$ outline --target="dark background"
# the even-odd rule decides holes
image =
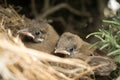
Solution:
[[[68,31],[79,35],[81,37],[86,40],[85,36],[92,32],[97,31],[100,25],[101,25],[101,21],[104,17],[105,20],[104,11],[104,10],[107,6],[107,4],[108,0],[0,0],[0,4],[5,7],[9,7],[7,6],[12,5],[15,10],[16,8],[16,10],[19,14],[24,15],[29,18],[32,19],[38,18],[40,19],[44,19],[51,20],[53,21],[49,24],[52,24],[56,30],[60,35],[64,32]],[[78,13],[77,15],[74,11],[70,11],[68,7],[68,6],[61,7],[60,4],[62,4],[69,5],[70,9],[74,9],[79,12]],[[44,15],[47,11],[51,11],[51,13],[45,16]],[[57,6],[61,8],[59,8],[55,10],[53,11],[51,10]],[[88,41],[90,41],[89,38]]]

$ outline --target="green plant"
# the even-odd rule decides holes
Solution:
[[[101,29],[100,28],[98,32],[94,32],[88,35],[87,38],[91,36],[95,36],[98,40],[97,42],[92,45],[93,46],[99,46],[97,47],[101,50],[106,49],[108,54],[108,56],[113,56],[117,63],[118,61],[120,64],[120,11],[118,11],[117,15],[113,18],[111,19],[113,20],[103,20],[104,24]],[[104,26],[107,25],[109,26]]]

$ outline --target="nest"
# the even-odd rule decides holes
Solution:
[[[13,33],[9,28],[22,28],[19,26],[24,26],[25,24],[26,23],[24,18],[19,15],[11,8],[3,9],[5,8],[0,7],[0,18],[1,16],[0,25],[0,78],[3,80],[76,80],[80,79],[91,80],[90,75],[93,74],[93,70],[94,70],[104,65],[100,65],[92,67],[84,61],[79,59],[61,58],[50,54],[32,49],[25,47],[21,40],[20,40],[18,35],[17,37],[13,36],[14,31]]]

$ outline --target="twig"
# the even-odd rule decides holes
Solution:
[[[8,0],[4,0],[4,4],[6,8],[8,6],[7,1]]]
[[[82,71],[82,69],[81,68],[71,69],[72,70],[68,69],[65,69],[58,66],[59,67],[53,66],[53,68],[54,68],[58,71],[63,72],[61,73],[73,74],[77,73],[78,71]],[[68,68],[69,68],[69,67],[68,66]]]
[[[105,7],[105,0],[97,0],[98,8],[100,15],[101,18],[105,17],[104,16],[103,11],[105,10],[103,10]]]
[[[50,0],[44,0],[44,4],[43,11],[49,10],[48,9],[50,6]]]
[[[38,14],[36,9],[35,0],[31,0],[31,2],[32,14],[35,16],[33,17],[37,17]]]
[[[67,27],[68,22],[63,19],[65,18],[61,17],[52,17],[50,18],[54,21],[57,21],[61,23],[63,27],[64,26],[65,27],[66,26]]]
[[[104,66],[109,65],[107,64],[102,64],[97,66],[90,68],[92,69],[87,70],[84,72],[80,74],[79,74],[74,78],[75,80],[82,77],[95,70]]]
[[[44,18],[53,13],[61,9],[63,9],[63,8],[68,10],[72,13],[79,16],[90,16],[90,14],[86,12],[83,13],[73,8],[67,4],[66,3],[63,3],[59,4],[53,7],[49,8],[46,12],[42,13],[43,14],[38,17],[40,18]]]
[[[18,69],[14,66],[13,65],[9,65],[10,70],[12,70],[12,71],[19,79],[23,80],[27,80],[27,78],[25,78],[19,70],[20,69]]]

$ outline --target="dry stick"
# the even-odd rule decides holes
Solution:
[[[64,59],[42,52],[36,50],[30,49],[29,48],[25,48],[24,46],[20,46],[19,47],[17,45],[13,45],[11,43],[8,43],[6,40],[3,40],[4,39],[0,40],[2,42],[0,44],[1,47],[3,47],[4,49],[13,51],[17,53],[17,52],[21,52],[21,54],[17,54],[17,55],[21,55],[22,54],[23,56],[24,54],[22,54],[22,53],[29,53],[30,55],[33,56],[33,58],[38,59],[38,58],[42,60],[53,61],[53,62],[60,62],[61,63],[69,64],[70,65],[71,62],[71,65],[75,65],[83,68],[86,68],[87,69],[88,66],[85,65],[85,63],[82,61],[81,60],[78,61],[77,59],[71,59],[72,61],[69,60],[69,59]],[[6,44],[7,43],[6,47],[4,44]],[[77,63],[81,63],[81,64],[77,64]],[[73,63],[72,61],[74,61]],[[82,65],[83,63],[84,65]]]
[[[12,9],[11,10],[14,14],[12,15],[15,15],[15,18],[21,20],[21,18],[19,14],[14,10],[12,6],[8,6]]]
[[[48,57],[48,54],[44,53],[41,52],[41,53],[37,51],[29,49],[26,48],[26,49],[22,47],[17,47],[15,44],[14,47],[12,47],[14,46],[9,43],[2,41],[2,43],[0,43],[0,46],[4,48],[6,48],[6,50],[11,50],[11,52],[13,48],[14,52],[16,52],[20,51],[21,53],[21,54],[17,54],[20,55],[24,55],[26,54],[22,54],[23,53],[27,53],[32,52],[32,55],[35,56],[37,57],[35,58],[39,58],[41,60],[54,61],[55,62],[64,63],[71,65],[72,64],[73,65],[87,69],[88,67],[89,69],[89,66],[85,66],[85,64],[83,65],[82,66],[83,62],[74,60],[73,59],[69,60],[67,59],[63,59],[50,55]],[[6,46],[3,44],[7,43],[7,45]],[[8,47],[7,48],[7,46],[8,46]],[[16,46],[16,47],[15,48],[15,46]],[[38,54],[37,55],[37,53],[38,53]],[[43,54],[45,55],[42,55]],[[66,62],[64,62],[64,61],[65,61]],[[72,62],[73,61],[75,62]],[[79,63],[79,64],[78,65],[78,63]],[[70,63],[71,63],[71,64],[70,64]]]
[[[51,70],[53,72],[50,74],[50,71],[46,69],[43,68],[39,68],[39,66],[33,65],[33,67],[31,67],[32,68],[31,70],[37,71],[35,73],[37,76],[41,76],[42,77],[43,74],[43,79],[45,79],[46,78],[47,80],[57,80],[57,78],[54,75],[52,75],[54,73],[54,70]],[[41,75],[40,73],[42,73]],[[39,71],[39,72],[38,71]],[[47,71],[48,71],[48,72]],[[38,72],[38,73],[37,72]],[[37,73],[37,74],[36,73]],[[46,76],[46,77],[45,77]]]
[[[39,71],[34,69],[36,65],[33,64],[31,64],[31,66],[30,66],[30,63],[28,63],[27,61],[23,59],[23,60],[21,60],[15,63],[17,63],[22,66],[21,66],[24,70],[29,69],[30,74],[31,72],[34,73],[36,76],[40,78],[40,76],[42,76],[42,74],[41,73],[40,74]],[[18,72],[17,70],[13,70],[14,68],[12,70],[13,72],[17,74]],[[19,71],[19,75],[25,76],[22,73],[20,74],[20,71]],[[43,74],[43,77],[41,77],[41,78],[46,78],[44,77],[45,74]],[[31,62],[32,62],[32,59],[31,59]],[[39,69],[40,66],[37,69]],[[54,80],[54,79],[51,79],[51,80]],[[21,56],[22,58],[23,56]],[[23,80],[23,79],[20,79]],[[32,69],[32,68],[34,68]],[[33,71],[35,71],[33,72]],[[38,66],[38,65],[37,66]],[[13,66],[14,67],[14,66]],[[41,68],[40,69],[41,69]],[[17,71],[17,72],[16,72]]]
[[[1,25],[0,29],[3,31],[5,31],[4,25],[3,27],[5,21],[4,20],[4,16],[3,16],[0,22],[0,27]]]
[[[36,16],[37,18],[38,14],[36,9],[35,0],[31,0],[31,4],[32,12],[35,18]]]
[[[75,80],[84,76],[90,72],[96,70],[96,69],[107,65],[109,64],[104,64],[100,65],[93,67],[90,69],[80,74],[79,74],[74,78]]]
[[[63,72],[61,73],[73,74],[74,74],[79,71],[83,71],[79,68],[70,70],[61,68],[59,67],[53,66],[53,68],[54,68],[58,71]]]
[[[6,8],[8,6],[7,1],[8,0],[4,0],[4,4]]]
[[[0,55],[0,75],[1,75],[3,79],[8,80],[9,79],[13,80],[17,80],[17,79],[14,75],[8,68],[6,62],[6,56],[2,55]]]
[[[37,67],[34,63],[33,66],[30,68],[34,68],[31,70],[33,70],[37,69],[37,71],[41,71],[39,72],[46,74],[44,75],[49,76],[49,79],[52,80],[57,80],[55,79],[51,79],[53,78],[58,78],[59,77],[60,79],[69,80],[73,80],[71,79],[60,72],[56,71],[53,67],[49,66],[48,68],[48,65],[42,64],[40,65],[42,65],[40,69],[38,64]],[[53,77],[51,75],[57,75]],[[46,72],[47,71],[49,72]],[[52,73],[51,74],[51,72],[52,72]],[[58,76],[58,77],[57,77],[57,76]]]
[[[31,71],[34,72],[35,75],[40,77],[41,76],[41,78],[46,78],[47,80],[47,75],[50,80],[59,80],[57,79],[55,79],[55,75],[54,77],[50,75],[54,74],[55,74],[60,77],[60,79],[63,78],[61,79],[69,80],[73,80],[63,75],[60,75],[60,72],[55,71],[52,67],[49,66],[49,67],[44,64],[41,64],[39,65],[33,62],[33,65],[31,62],[32,65],[30,66],[28,65],[29,66],[23,65],[28,63],[24,63],[22,60],[20,63],[20,65],[25,69],[26,68],[30,68]],[[50,72],[48,73],[47,71],[46,73],[46,70]],[[51,71],[53,73],[51,74],[50,73]],[[41,67],[41,68],[38,67],[42,66]],[[46,77],[43,76],[46,75]],[[41,73],[42,73],[43,74],[41,74]],[[56,77],[56,78],[57,78],[57,77]]]
[[[57,5],[53,7],[52,7],[47,10],[45,11],[47,12],[41,13],[43,14],[38,17],[39,18],[44,18],[53,13],[63,8],[67,9],[72,13],[79,16],[90,16],[90,14],[86,12],[87,13],[83,13],[73,8],[67,4],[66,3],[62,3]]]
[[[5,15],[3,16],[6,16],[10,18],[9,12],[5,11],[7,10],[5,9],[4,8],[0,6],[0,14],[4,15],[3,14]]]
[[[54,73],[57,75],[60,76],[59,74],[61,74],[52,69],[52,71],[55,71]],[[66,79],[66,80],[70,80],[70,79]],[[21,56],[21,57],[24,57],[24,56]],[[11,46],[9,46],[11,48]],[[24,51],[24,50],[21,50]],[[15,49],[15,48],[14,48]],[[55,58],[55,57],[54,57]],[[59,58],[60,59],[60,58]],[[56,60],[56,59],[55,59]],[[60,60],[61,61],[61,60]],[[16,71],[15,71],[16,72]],[[65,78],[65,77],[64,78]],[[67,77],[66,77],[67,78]]]
[[[67,78],[67,77],[63,77],[66,78],[66,79],[67,80],[72,80],[68,78],[68,79]],[[54,73],[59,74],[58,72],[55,71]],[[22,62],[21,66],[23,64],[24,65]],[[23,57],[25,56],[20,56]],[[53,69],[52,71],[54,71]],[[62,77],[63,76],[61,76],[61,77]],[[59,75],[59,76],[60,76],[60,75]]]
[[[49,9],[50,5],[50,0],[44,0],[44,4],[43,11],[45,11]]]
[[[97,11],[98,10],[100,14],[100,18],[103,18],[104,16],[104,10],[102,10],[106,7],[105,0],[97,0],[97,5],[98,3],[97,9],[98,7]]]
[[[10,7],[6,9],[2,8],[1,9],[1,13],[6,14],[4,15],[11,19],[11,21],[15,23],[16,22],[19,20],[21,20],[21,22],[25,22],[24,21],[20,15],[16,12],[12,6],[8,6]]]
[[[35,62],[40,60],[41,62],[43,60],[56,62],[63,63],[67,64],[72,65],[83,68],[84,70],[84,68],[87,69],[90,67],[86,65],[83,61],[79,60],[79,61],[76,59],[63,59],[55,56],[49,55],[49,54],[34,50],[26,48],[23,46],[19,46],[15,44],[12,44],[14,43],[10,41],[5,39],[6,38],[2,38],[1,40],[0,38],[0,45],[2,48],[11,52],[13,52],[13,54],[17,53],[17,55],[22,57],[24,60],[26,56],[28,55],[32,57],[36,58]],[[59,72],[58,72],[51,68],[53,72],[54,71],[56,72],[54,72],[57,76],[61,77]],[[27,55],[25,56],[24,57],[25,53],[29,53],[32,55],[26,54]],[[6,44],[8,45],[3,45]],[[32,60],[34,61],[33,58]],[[70,79],[65,79],[68,80]],[[19,54],[20,53],[22,54]]]
[[[82,6],[80,6],[82,10],[82,11],[86,11],[85,4],[85,0],[81,0],[81,4],[80,5]]]
[[[40,66],[33,65],[31,68],[31,71],[35,74],[37,78],[41,79],[45,79],[50,80],[48,79],[53,80],[58,80],[54,78],[56,77],[50,76],[52,75],[47,72],[46,71],[44,68],[39,68]],[[45,76],[46,76],[46,77],[45,78]]]
[[[36,80],[36,76],[35,75],[31,70],[32,69],[24,69],[23,74],[24,76],[31,80]]]
[[[25,78],[22,74],[16,67],[12,65],[8,65],[9,69],[21,80],[27,80],[27,78]]]
[[[58,21],[65,27],[67,27],[68,23],[62,18],[64,17],[52,17],[51,19],[54,21]]]
[[[21,65],[21,66],[23,69],[29,69],[30,72],[32,72],[36,77],[39,77],[39,78],[44,78],[44,79],[47,78],[48,75],[47,74],[49,73],[45,74],[46,71],[44,70],[44,68],[42,67],[43,66],[43,64],[40,64],[40,66],[37,63],[35,64],[35,62],[32,59],[30,64],[26,62],[24,60],[19,62],[19,65]],[[44,75],[47,75],[45,78]],[[51,80],[54,80],[54,79],[51,79]],[[41,68],[40,67],[41,67]]]

